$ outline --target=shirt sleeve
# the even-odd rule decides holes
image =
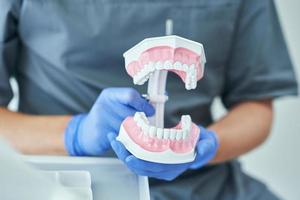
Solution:
[[[295,95],[298,93],[296,77],[293,68],[284,39],[278,18],[273,0],[244,0],[241,6],[239,16],[237,20],[235,33],[232,46],[230,58],[227,63],[226,70],[225,86],[221,97],[224,105],[228,108],[241,101],[252,100],[271,99],[282,96],[289,95]]]
[[[0,106],[7,106],[13,96],[12,90],[9,82],[9,78],[13,76],[14,74],[17,61],[17,53],[19,41],[18,36],[17,29],[18,19],[17,21],[18,10],[18,6],[15,0],[1,0],[0,3]]]

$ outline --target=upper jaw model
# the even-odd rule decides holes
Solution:
[[[202,44],[176,36],[164,36],[166,37],[147,38],[126,52],[124,53],[126,69],[129,75],[133,78],[134,84],[143,85],[155,71],[165,70],[175,72],[185,83],[185,88],[188,90],[196,88],[198,79],[199,80],[203,77],[204,65],[206,61]]]
[[[134,84],[143,85],[148,79],[148,98],[156,110],[155,116],[148,119],[143,112],[138,112],[132,117],[127,117],[121,125],[120,131],[117,139],[122,142],[128,151],[138,158],[152,162],[172,164],[190,162],[194,160],[196,155],[195,148],[197,142],[200,134],[200,130],[197,125],[193,123],[189,115],[183,115],[178,125],[173,128],[163,128],[164,114],[164,102],[168,99],[165,95],[166,80],[168,71],[176,73],[183,81],[187,90],[195,89],[197,85],[197,81],[203,77],[204,67],[206,60],[202,44],[178,36],[173,35],[161,37],[148,38],[139,43],[124,53],[126,71],[133,79]]]

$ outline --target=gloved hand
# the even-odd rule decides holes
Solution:
[[[215,133],[204,128],[200,127],[201,134],[198,142],[196,146],[197,154],[195,159],[193,162],[180,164],[164,164],[145,161],[137,158],[128,152],[125,147],[122,143],[116,140],[116,134],[112,132],[108,134],[108,137],[112,147],[119,159],[123,161],[131,171],[137,174],[142,176],[146,176],[159,179],[167,180],[169,181],[174,179],[185,171],[189,169],[196,169],[200,168],[209,162],[215,155],[219,146],[219,143]]]
[[[111,147],[106,135],[111,132],[119,132],[120,126],[124,119],[129,116],[133,116],[135,112],[144,112],[148,116],[152,116],[154,113],[154,108],[135,90],[131,88],[110,88],[103,90],[88,114],[81,114],[73,117],[70,121],[65,131],[65,145],[66,149],[70,155],[83,156],[97,156],[102,154]]]

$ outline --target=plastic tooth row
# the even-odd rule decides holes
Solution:
[[[196,88],[197,84],[197,76],[196,78],[197,72],[194,64],[192,65],[191,65],[186,74],[185,86],[187,90],[194,89]]]
[[[190,67],[186,64],[182,64],[181,62],[177,61],[173,64],[170,60],[168,60],[164,62],[159,61],[155,63],[151,62],[145,65],[141,71],[136,74],[133,78],[134,84],[143,85],[149,78],[152,73],[156,70],[177,70],[186,72],[186,83],[185,85],[187,90],[194,89],[195,89],[197,84],[197,78],[196,76],[197,72],[195,68],[195,66],[193,63]]]
[[[148,135],[153,138],[154,137],[155,137],[159,139],[167,139],[176,140],[178,141],[187,138],[190,132],[191,122],[190,116],[184,116],[181,118],[185,121],[182,122],[182,129],[169,129],[157,128],[153,126],[150,126],[148,121],[144,113],[140,112],[137,112],[134,117],[134,120],[141,129],[143,130],[143,134]]]

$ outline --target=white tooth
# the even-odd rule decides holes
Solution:
[[[176,140],[178,141],[182,139],[183,134],[181,130],[176,130]]]
[[[142,119],[145,119],[146,117],[145,113],[143,112],[138,112],[139,113],[139,117]]]
[[[139,117],[138,114],[139,116],[139,112],[136,112],[133,119],[134,119],[135,122],[137,122]]]
[[[163,68],[163,66],[161,62],[159,61],[155,64],[155,68],[158,70],[164,69]]]
[[[189,90],[191,89],[191,86],[188,80],[186,80],[185,87],[188,91]]]
[[[142,76],[145,77],[146,77],[148,73],[148,69],[145,67],[142,72]]]
[[[142,75],[143,79],[145,79],[147,75],[147,71],[145,70],[143,70]]]
[[[143,77],[142,76],[141,72],[137,72],[139,73],[135,75],[134,78],[134,84],[136,84],[141,85],[141,81]]]
[[[149,124],[149,122],[144,112],[141,112],[140,116],[142,120],[143,120],[145,124]]]
[[[192,124],[190,115],[184,115],[181,117],[181,121],[182,125],[181,123],[182,130],[187,130],[189,132],[191,128],[191,126]]]
[[[190,117],[189,115],[182,115],[181,117],[181,121],[184,123],[188,121]]]
[[[184,71],[188,71],[188,65],[187,64],[183,64],[182,67],[183,72]]]
[[[147,124],[143,124],[142,129],[145,135],[148,135],[149,130],[149,126]]]
[[[157,137],[158,139],[162,139],[163,135],[163,129],[161,128],[157,128]]]
[[[147,73],[153,72],[152,71],[152,66],[151,68],[150,63],[146,65],[146,67]]]
[[[191,89],[190,84],[191,86],[190,81],[190,77],[191,79],[189,69],[186,73],[185,83],[185,87],[187,90]]]
[[[192,82],[191,86],[192,84],[192,89],[196,89],[197,85],[197,80],[195,79],[194,78]]]
[[[169,139],[170,135],[170,129],[164,129],[163,138],[164,139]]]
[[[144,123],[142,119],[140,118],[138,118],[137,125],[140,127],[142,127]]]
[[[182,64],[178,61],[176,61],[173,66],[175,70],[180,70],[182,66]]]
[[[150,126],[149,131],[150,138],[151,137],[155,137],[156,135],[157,130],[156,127],[152,126]]]
[[[141,79],[138,84],[139,85],[143,85],[145,83],[145,79]]]
[[[148,65],[149,68],[151,72],[155,71],[155,67],[153,62],[150,62]]]
[[[195,70],[195,65],[193,64],[190,66],[190,70],[194,72]]]
[[[190,66],[191,69],[195,69],[195,64],[193,64],[191,65]]]
[[[186,130],[183,130],[183,139],[185,140],[189,134],[190,133]]]
[[[146,81],[150,78],[150,74],[146,75],[146,79],[145,77]]]
[[[170,139],[173,140],[176,138],[176,130],[174,129],[170,129]]]
[[[194,75],[194,70],[191,70],[191,68],[189,68],[188,73],[187,73],[190,78],[191,78],[196,75]]]
[[[134,85],[135,84],[137,84],[137,77],[136,79],[137,75],[136,74],[133,78]]]
[[[167,70],[172,68],[172,62],[168,60],[166,61],[165,61],[164,66],[165,70],[166,68]]]

